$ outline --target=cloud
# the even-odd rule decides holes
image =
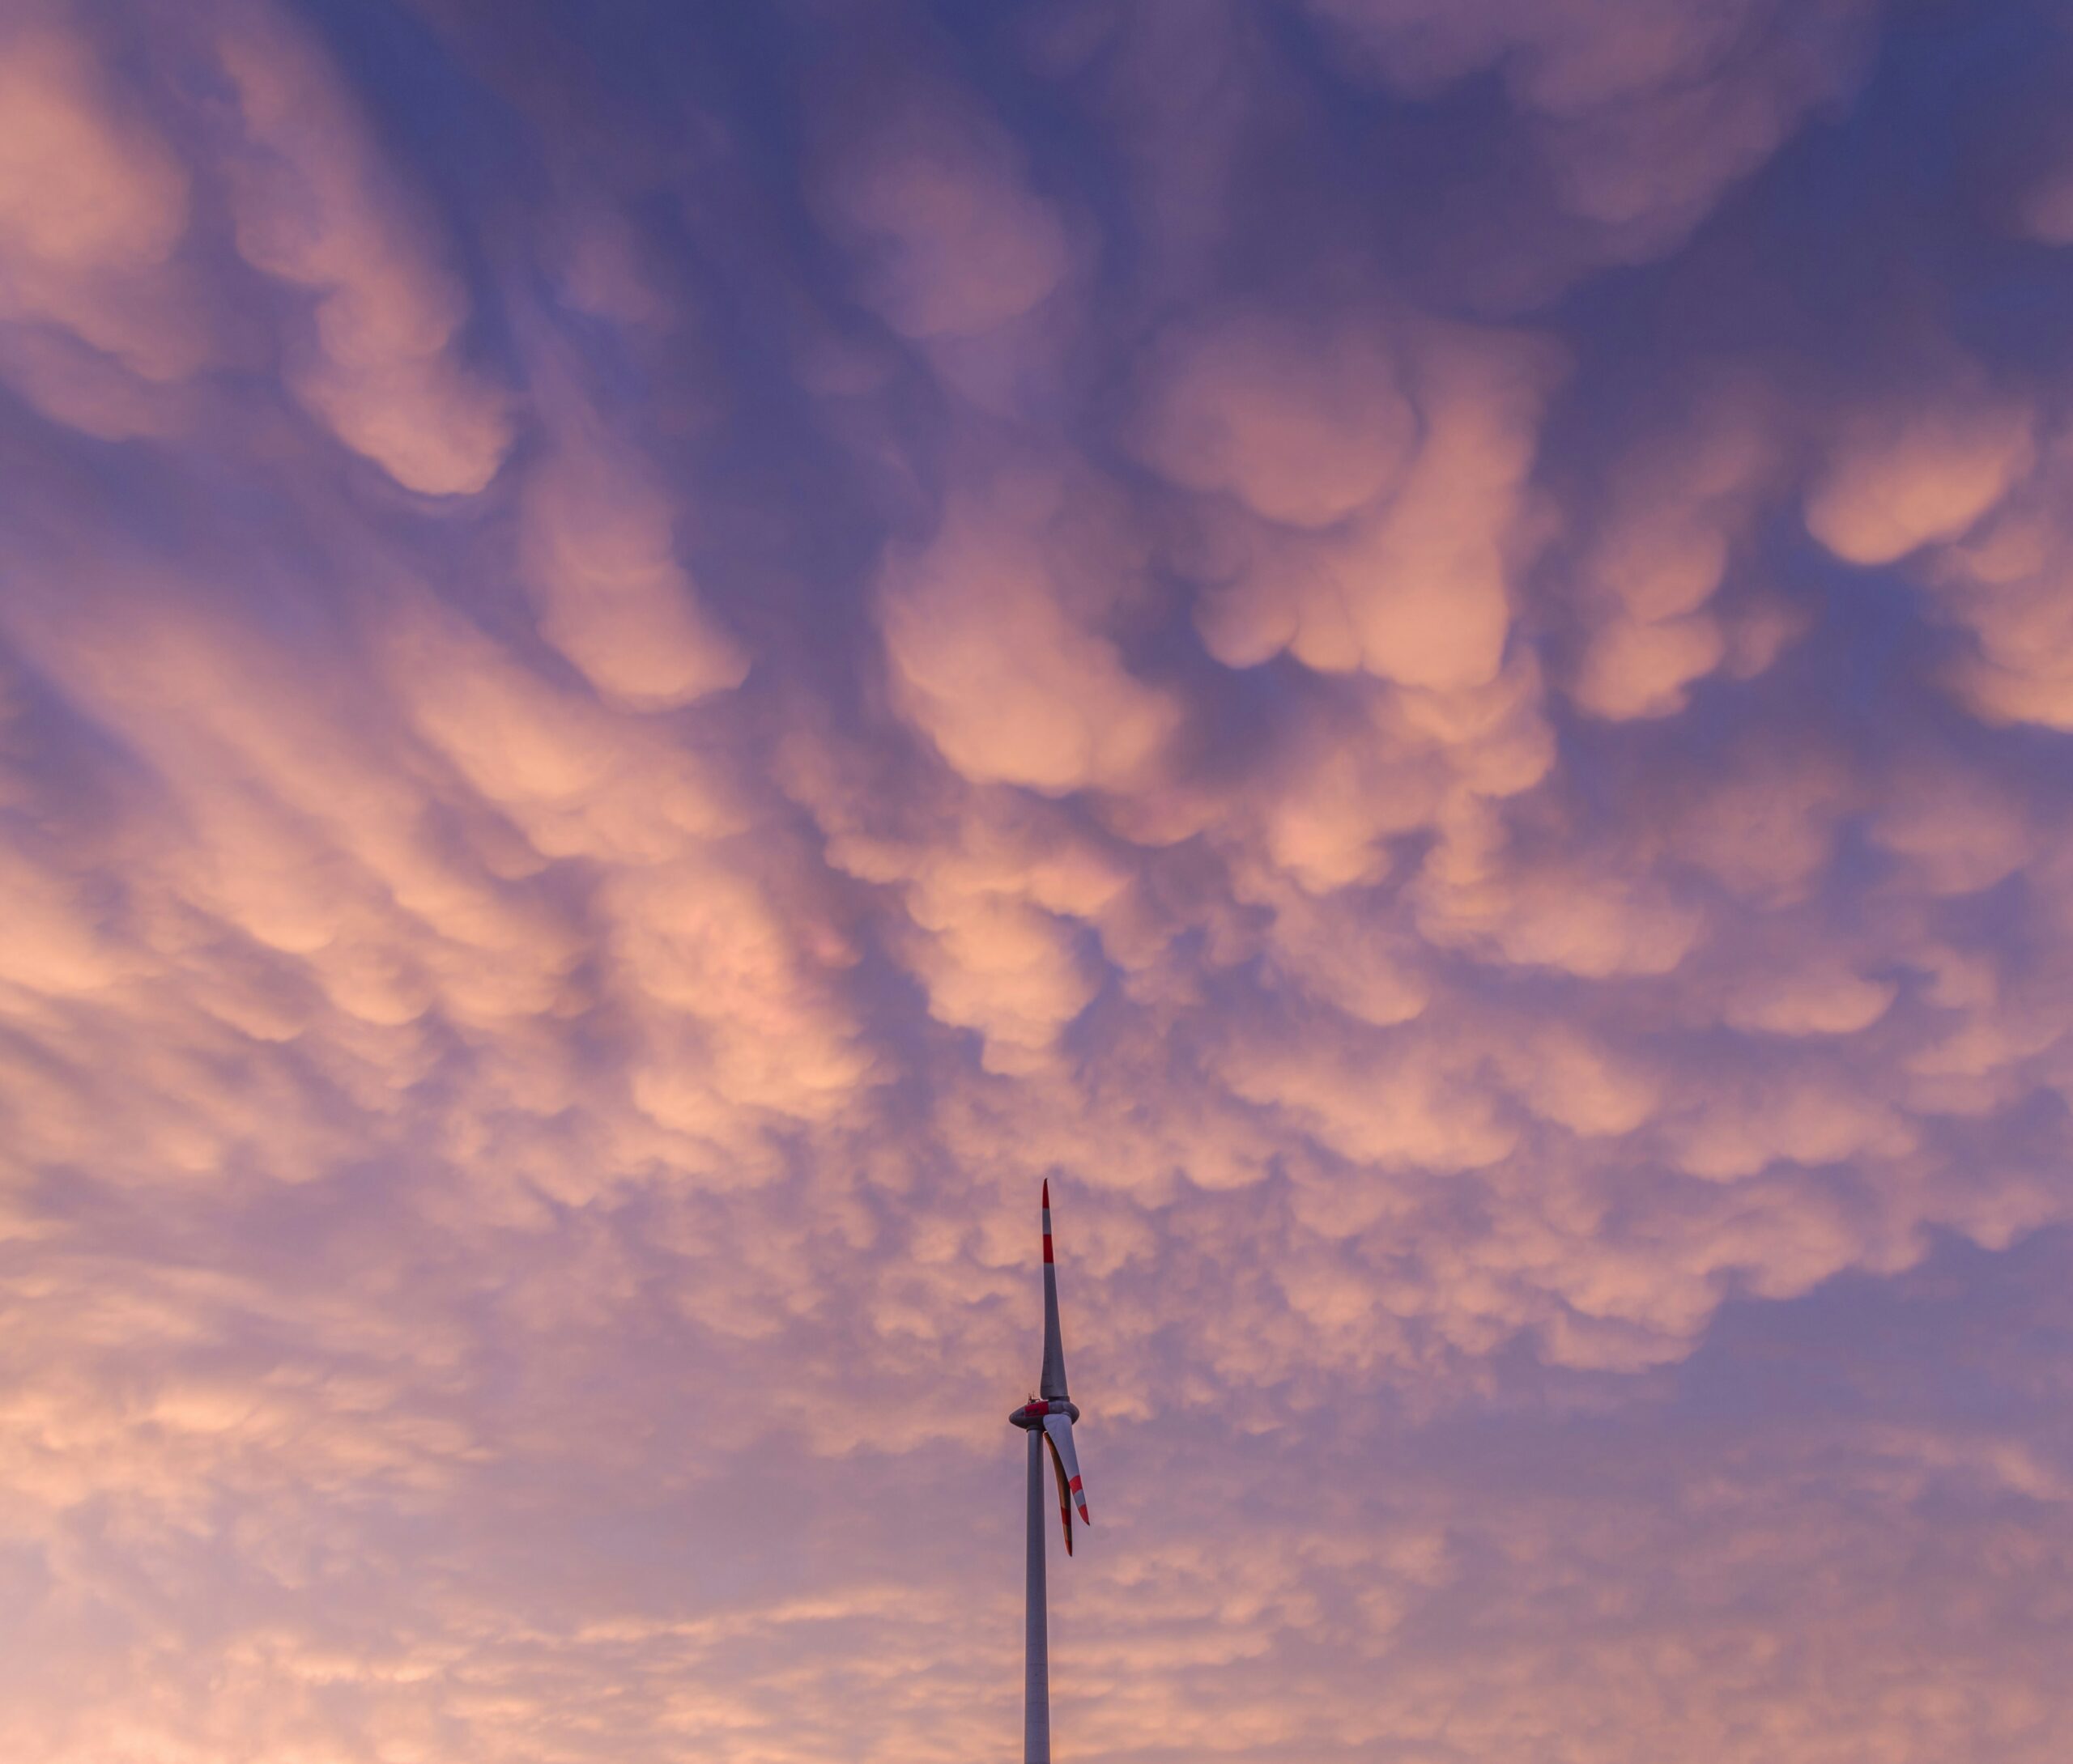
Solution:
[[[2030,419],[2020,409],[1971,409],[1962,397],[1919,413],[1886,413],[1866,416],[1848,427],[1810,491],[1807,504],[1808,530],[1839,557],[1858,565],[1889,564],[1930,542],[1959,538],[1992,508],[2030,467],[2033,456]]]
[[[1859,75],[1874,0],[1835,0],[1798,10],[1757,0],[1708,10],[1658,0],[1543,6],[1490,0],[1454,6],[1372,0],[1309,0],[1310,11],[1356,67],[1407,93],[1424,97],[1478,72],[1497,70],[1548,163],[1556,197],[1570,213],[1608,231],[1622,255],[1658,251],[1688,230],[1733,182],[1759,168],[1807,117],[1847,93]]]
[[[1396,495],[1373,497],[1340,528],[1310,541],[1265,532],[1237,538],[1232,570],[1201,603],[1197,618],[1210,651],[1228,667],[1254,665],[1286,648],[1313,669],[1337,672],[1358,668],[1407,686],[1446,690],[1488,686],[1498,675],[1509,625],[1511,576],[1535,550],[1544,529],[1527,481],[1533,455],[1535,422],[1552,375],[1549,353],[1526,338],[1443,329],[1421,338],[1417,383],[1423,435]]]
[[[880,598],[888,654],[903,707],[955,769],[973,781],[1019,784],[1049,794],[1129,785],[1150,771],[1179,720],[1179,707],[1169,695],[1133,676],[1099,623],[1107,604],[1122,597],[1142,563],[1132,561],[1130,536],[1103,520],[1097,490],[1090,499],[1043,471],[1008,468],[985,486],[953,497],[938,531],[923,545],[889,550]]]
[[[1762,671],[1776,645],[1752,630],[1738,647],[1735,628],[1713,602],[1756,511],[1766,476],[1776,470],[1776,448],[1760,389],[1730,385],[1709,388],[1709,406],[1671,434],[1651,436],[1611,474],[1615,502],[1604,514],[1581,563],[1578,588],[1593,628],[1578,665],[1571,693],[1580,707],[1596,716],[1619,720],[1670,715],[1685,708],[1692,685],[1724,665],[1743,677]]]
[[[1049,1180],[1096,1528],[1053,1583],[1056,1721],[1089,1757],[1292,1761],[2042,1764],[2066,1754],[2064,1537],[2073,874],[2060,744],[2073,720],[2061,282],[2045,213],[2060,70],[2029,24],[1850,5],[1069,4],[1027,11],[782,4],[747,25],[704,8],[426,4],[372,16],[234,3],[142,15],[21,9],[1,33],[0,734],[0,1588],[18,1628],[0,1670],[0,1753],[40,1759],[937,1760],[983,1753],[1016,1719],[1021,1455],[1001,1418],[1033,1367],[1035,1190]]]
[[[909,87],[898,100],[827,148],[822,198],[833,227],[855,261],[862,298],[898,334],[915,341],[968,338],[1022,317],[1049,297],[1067,277],[1073,256],[1069,231],[1055,206],[1028,188],[1012,140],[983,112],[947,94]]]
[[[747,658],[700,604],[689,576],[676,559],[670,501],[653,465],[613,437],[608,423],[567,387],[568,368],[543,363],[542,376],[555,387],[563,410],[554,451],[529,474],[523,495],[521,551],[527,575],[539,600],[542,634],[570,660],[606,699],[636,708],[666,709],[740,683],[747,671]]]
[[[1147,366],[1148,393],[1137,418],[1136,452],[1168,480],[1199,493],[1228,492],[1265,520],[1304,528],[1330,526],[1369,504],[1394,484],[1418,434],[1418,415],[1403,392],[1382,325],[1345,325],[1342,337],[1321,338],[1310,325],[1277,327],[1259,316],[1234,315],[1165,338]]]
[[[235,98],[244,136],[227,167],[237,250],[254,269],[313,293],[315,302],[287,380],[296,397],[348,448],[374,461],[404,487],[435,495],[480,491],[495,474],[513,439],[507,398],[453,348],[470,313],[466,289],[442,257],[421,206],[414,203],[317,49],[275,12],[251,11],[226,26],[216,48]]]
[[[178,256],[193,216],[193,178],[143,107],[96,54],[94,45],[55,10],[33,6],[17,11],[0,37],[0,97],[13,121],[0,155],[0,371],[15,389],[55,419],[107,437],[155,431],[167,423],[168,386],[195,372],[213,352],[211,328],[196,294],[192,267]]]

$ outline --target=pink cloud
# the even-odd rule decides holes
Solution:
[[[1147,392],[1134,440],[1139,455],[1170,481],[1199,493],[1229,492],[1264,519],[1303,528],[1328,527],[1363,508],[1394,484],[1415,443],[1420,426],[1381,324],[1344,324],[1339,337],[1322,342],[1310,325],[1277,327],[1260,317],[1239,314],[1164,339],[1147,367]]]
[[[1556,188],[1571,212],[1611,231],[1622,255],[1653,253],[1676,241],[1735,182],[1760,167],[1807,117],[1849,92],[1859,74],[1877,0],[1832,0],[1797,11],[1762,0],[1699,9],[1670,0],[1526,5],[1499,0],[1445,6],[1427,0],[1307,0],[1310,9],[1356,66],[1411,93],[1425,95],[1483,70],[1498,70],[1551,164]]]
[[[1870,414],[1847,428],[1809,493],[1806,513],[1810,532],[1837,555],[1858,565],[1892,563],[1931,542],[1959,538],[1992,508],[2028,471],[2034,457],[2030,417],[2020,409],[1976,408],[1962,397],[1919,412]]]
[[[18,12],[0,35],[0,100],[12,120],[0,151],[0,371],[15,389],[55,419],[104,436],[155,432],[169,427],[175,406],[168,387],[195,372],[214,351],[211,329],[197,295],[192,266],[178,256],[193,216],[193,178],[164,135],[58,10],[32,6]]]
[[[1074,257],[1067,226],[1054,206],[1027,186],[1013,142],[993,120],[948,94],[913,88],[826,154],[823,199],[833,227],[854,254],[866,301],[900,335],[918,341],[967,338],[1021,317],[1050,296],[1066,278]]]
[[[1974,20],[1891,20],[1891,57],[1865,60],[1869,6],[1066,6],[980,21],[922,10],[585,14],[529,3],[304,16],[253,4],[141,20],[30,11],[0,40],[0,1754],[45,1760],[935,1761],[997,1750],[1016,1716],[1019,1460],[1000,1417],[1032,1369],[1034,1193],[1050,1180],[1098,1527],[1053,1585],[1058,1725],[1077,1755],[1147,1761],[2046,1764],[2067,1751],[2064,1385],[2073,877],[2060,749],[2073,700],[2062,427],[2048,253],[2005,224],[2054,167],[1933,48]],[[1940,105],[1991,227],[1886,182],[1894,124]],[[1875,312],[1850,273],[1777,244],[1824,229],[1878,269]],[[1533,271],[1464,291],[1436,240]]]
[[[1594,627],[1571,690],[1580,707],[1613,720],[1661,716],[1684,708],[1692,685],[1724,666],[1745,678],[1768,665],[1785,633],[1774,618],[1769,631],[1730,625],[1713,604],[1776,465],[1777,445],[1754,388],[1716,389],[1713,406],[1679,435],[1652,436],[1611,474],[1611,505],[1584,555],[1578,584]]]
[[[235,94],[245,138],[228,167],[238,250],[255,269],[314,293],[309,328],[288,378],[297,398],[348,448],[371,459],[405,487],[436,495],[478,492],[493,478],[513,439],[507,398],[451,347],[469,314],[466,290],[441,257],[430,230],[316,48],[276,15],[253,11],[238,15],[219,36],[216,49]]]
[[[1415,384],[1423,436],[1394,496],[1379,496],[1339,528],[1309,541],[1263,533],[1241,538],[1234,573],[1203,603],[1198,617],[1210,650],[1228,665],[1250,665],[1286,648],[1310,667],[1337,673],[1358,668],[1407,686],[1445,690],[1486,686],[1498,675],[1510,618],[1512,576],[1533,554],[1546,530],[1528,483],[1538,412],[1553,377],[1551,355],[1524,338],[1438,329],[1419,338]]]
[[[1148,775],[1179,720],[1172,697],[1132,676],[1100,626],[1101,615],[1143,564],[1132,559],[1130,536],[1103,519],[1099,502],[1045,472],[1008,467],[991,482],[952,500],[939,529],[926,545],[891,550],[881,592],[887,644],[903,706],[953,767],[973,781],[1014,783],[1054,794],[1084,788],[1126,787]]]
[[[538,372],[559,409],[555,450],[532,470],[522,494],[522,562],[541,608],[541,633],[572,661],[607,699],[645,709],[666,709],[741,683],[747,671],[747,658],[700,603],[691,578],[675,555],[675,510],[653,466],[612,436],[608,423],[568,385],[568,369],[544,345]]]

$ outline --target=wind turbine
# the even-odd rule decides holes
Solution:
[[[1045,1310],[1044,1346],[1038,1396],[1011,1413],[1010,1422],[1028,1434],[1027,1579],[1024,1764],[1050,1764],[1043,1473],[1043,1456],[1048,1447],[1057,1485],[1060,1514],[1068,1556],[1073,1552],[1072,1508],[1077,1505],[1083,1524],[1090,1523],[1071,1429],[1081,1413],[1068,1398],[1058,1311],[1047,1179],[1042,1190],[1042,1251]]]

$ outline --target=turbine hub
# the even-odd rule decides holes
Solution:
[[[1041,1429],[1047,1413],[1062,1413],[1075,1423],[1080,1419],[1080,1412],[1076,1405],[1067,1401],[1046,1401],[1040,1399],[1032,1401],[1012,1411],[1008,1418],[1011,1425],[1026,1430]]]

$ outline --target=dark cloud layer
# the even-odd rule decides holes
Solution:
[[[1056,1591],[1058,1724],[1083,1758],[1405,1763],[2041,1764],[2067,1753],[2067,1107],[2073,1078],[2073,594],[2067,590],[2073,44],[2052,7],[1813,0],[1095,0],[993,6],[16,0],[0,14],[0,1752],[55,1764],[944,1761],[1000,1750],[1015,1720],[1019,1458],[998,1418],[1031,1369],[1032,1197],[1054,1180],[1099,1527]]]

